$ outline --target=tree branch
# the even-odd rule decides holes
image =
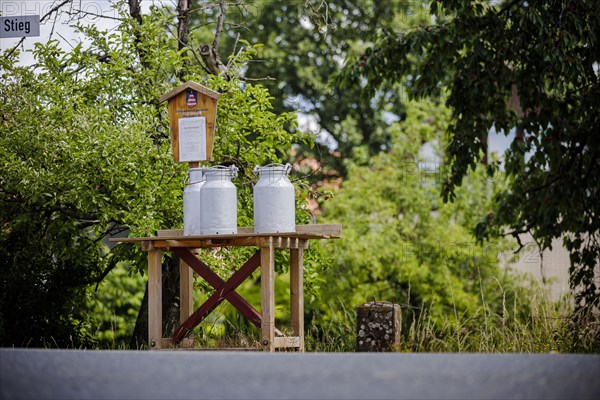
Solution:
[[[78,18],[80,19],[84,18],[89,15],[94,17],[108,19],[122,22],[124,20],[121,18],[105,15],[103,15],[91,12],[80,10],[74,10],[74,12],[68,12],[66,13],[70,16],[74,16],[82,14],[84,15]]]
[[[513,252],[513,254],[515,254],[519,253],[524,246],[521,241],[520,236],[519,238],[518,234],[514,234],[513,237],[517,240],[519,247],[518,249]]]
[[[98,290],[100,284],[103,280],[116,266],[118,262],[114,259],[109,262],[107,267],[105,269],[99,276],[94,279],[93,279],[91,283],[96,283],[95,289],[94,291]]]
[[[254,78],[242,77],[238,78],[243,81],[250,81],[248,82],[257,81],[274,81],[277,79],[269,76],[265,76],[267,77],[258,78]]]
[[[133,17],[138,23],[138,24],[142,25],[142,19],[140,3],[141,0],[128,0],[129,8],[131,17]]]
[[[520,251],[524,246],[521,241],[519,234],[523,234],[527,233],[531,234],[531,228],[532,228],[534,224],[530,223],[524,228],[505,233],[503,236],[508,236],[510,235],[514,237],[517,241],[519,245],[519,247],[515,252],[514,250],[513,254],[516,254],[520,252]]]
[[[102,241],[107,236],[114,236],[123,232],[125,232],[130,229],[129,227],[121,225],[117,222],[115,221],[111,221],[112,225],[110,226],[106,229],[95,239],[92,241],[95,243]]]
[[[46,19],[50,17],[50,15],[56,12],[62,7],[68,3],[72,1],[73,0],[63,0],[61,3],[55,6],[48,11],[45,15],[40,18],[40,23],[44,22]],[[19,41],[8,53],[6,57],[10,57],[18,47],[22,44],[26,37],[22,37]]]
[[[200,54],[205,64],[212,74],[217,75],[222,74],[225,78],[225,79],[229,80],[227,73],[227,68],[219,58],[217,53],[214,48],[207,44],[200,46]]]
[[[191,47],[188,46],[187,49],[191,51],[198,63],[201,67],[206,73],[210,74],[211,72],[204,64],[202,60],[199,56],[197,52]],[[179,39],[176,34],[175,34],[169,29],[166,30],[172,35],[179,41]]]
[[[146,53],[140,45],[142,42],[142,38],[139,30],[143,23],[140,4],[140,0],[128,0],[130,16],[137,21],[138,27],[132,26],[133,30],[134,40],[136,45],[135,47],[139,57],[140,62],[145,69],[149,69],[150,66],[148,61],[146,59]]]
[[[178,49],[184,56],[189,46],[188,47],[189,32],[189,26],[188,22],[190,7],[189,0],[178,0],[177,10],[178,12],[178,24],[177,33],[178,45]],[[181,80],[185,74],[187,68],[186,68],[189,64],[188,60],[184,58],[183,68],[177,72],[177,77]]]
[[[217,26],[215,33],[215,35],[212,47],[213,48],[215,52],[217,52],[219,47],[221,34],[222,34],[225,17],[226,15],[225,0],[221,0],[219,4],[220,12],[218,17]]]
[[[238,42],[239,42],[240,36],[239,32],[238,31],[234,44],[232,52],[232,54],[236,54]],[[233,62],[234,57],[231,57],[229,61],[228,60],[227,68],[229,69],[231,66]],[[243,47],[239,50],[241,51],[243,48]],[[238,52],[237,54],[239,54]]]

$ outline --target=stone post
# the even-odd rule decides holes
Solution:
[[[401,323],[401,309],[399,305],[388,302],[371,302],[358,306],[357,311],[357,335],[356,352],[387,352],[400,345]]]

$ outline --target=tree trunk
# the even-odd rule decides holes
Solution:
[[[177,32],[178,38],[178,50],[183,51],[182,55],[186,56],[188,51],[189,31],[189,22],[190,0],[178,0],[177,13],[178,11],[178,28]],[[181,81],[186,73],[189,66],[189,61],[186,57],[184,60],[183,67],[177,72],[177,76]]]
[[[163,295],[162,300],[163,308],[163,336],[171,336],[172,334],[179,325],[180,296],[179,295],[180,279],[179,258],[175,256],[170,257],[165,259],[163,266]]]
[[[178,257],[166,255],[162,268],[162,321],[163,337],[171,336],[173,332],[179,325],[179,311],[180,307],[179,290],[180,283],[179,268],[179,261]],[[147,346],[148,332],[148,287],[146,283],[145,292],[136,321],[130,342],[130,349],[138,349],[143,345]]]
[[[179,326],[179,260],[176,256],[166,255],[163,262],[162,269],[162,293],[163,337],[169,336]],[[130,343],[130,348],[139,348],[144,343],[147,347],[148,331],[148,286],[146,285],[145,293],[140,308]],[[188,48],[189,28],[188,20],[191,0],[178,0],[178,50]],[[141,13],[140,0],[128,0],[130,14],[137,22],[141,26],[143,22]],[[143,66],[148,69],[148,64],[146,61],[146,54],[138,47],[139,56]],[[137,43],[141,42],[140,31],[135,29],[134,33]],[[182,78],[185,73],[187,64],[184,64],[184,68],[178,73],[178,77]]]
[[[140,349],[142,345],[147,346],[148,332],[148,285],[146,282],[144,296],[142,300],[136,321],[135,325],[130,342],[130,349]]]

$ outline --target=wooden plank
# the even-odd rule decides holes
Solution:
[[[261,333],[261,342],[264,351],[275,352],[274,334],[275,324],[274,281],[274,247],[272,237],[264,238],[261,244],[260,253],[261,258],[260,262],[261,266],[261,312],[262,316]]]
[[[236,245],[245,246],[260,246],[260,239],[268,237],[277,237],[303,240],[314,239],[335,239],[339,237],[321,234],[294,233],[292,234],[279,234],[275,235],[259,234],[237,234],[217,235],[189,236],[184,240],[180,237],[175,236],[163,237],[118,238],[110,238],[109,242],[136,243],[140,243],[145,242],[154,243],[158,242],[167,247],[166,240],[172,240],[176,242],[193,241],[198,240],[202,241],[201,245],[206,247],[215,246],[232,246]]]
[[[194,248],[201,247],[204,241],[198,239],[194,240],[193,239],[187,240],[175,240],[170,239],[162,241],[155,241],[155,245],[157,248],[164,247],[187,247]]]
[[[190,317],[194,311],[193,284],[193,271],[184,261],[180,259],[180,324],[182,323]]]
[[[217,238],[209,239],[208,238],[207,247],[217,247],[240,246],[254,246],[258,247],[260,244],[260,238],[253,236],[242,236],[242,237],[231,239],[221,239]]]
[[[296,225],[295,232],[268,233],[262,234],[256,234],[266,236],[266,235],[273,236],[294,236],[294,234],[325,234],[331,236],[341,236],[342,226],[341,224],[307,224],[305,225]],[[254,227],[238,227],[238,234],[254,234]]]
[[[181,248],[177,248],[172,250],[200,275],[204,279],[215,288],[215,293],[209,297],[202,306],[191,315],[187,320],[182,323],[173,336],[176,341],[181,340],[185,334],[199,323],[216,307],[226,298],[233,305],[248,319],[257,327],[261,327],[261,316],[248,302],[234,291],[258,266],[260,262],[260,255],[258,252],[251,258],[225,282],[205,264],[191,253],[188,249]]]
[[[275,249],[290,249],[293,244],[293,239],[292,239],[288,237],[280,237],[275,239],[274,241],[274,245]]]
[[[180,240],[169,239],[167,240],[159,239],[152,242],[155,248],[166,249],[173,247],[201,248],[205,246],[205,242],[199,239],[189,240],[184,240],[186,241]]]
[[[177,344],[172,338],[162,338],[161,341],[161,349],[178,348],[186,349],[190,349],[194,347],[195,343],[193,338],[185,338]]]
[[[292,336],[287,336],[283,337],[276,337],[274,340],[274,347],[277,348],[300,348],[302,343],[302,341],[300,337]]]
[[[154,247],[159,248],[205,248],[222,247],[245,246],[259,246],[260,238],[256,237],[239,237],[241,238],[229,239],[191,239],[179,240],[162,238],[152,241]]]
[[[290,298],[291,324],[293,335],[299,337],[299,345],[297,346],[301,352],[304,351],[304,296],[303,273],[303,249],[290,249]]]
[[[166,236],[172,237],[173,236],[183,236],[183,232],[185,232],[181,229],[167,229],[163,230],[157,230],[157,237]],[[248,227],[238,227],[237,232],[238,235],[241,235],[254,234],[254,228],[255,227],[252,226]]]
[[[170,129],[170,137],[172,146],[172,150],[175,162],[178,163],[179,161],[179,130],[177,113],[178,105],[177,99],[174,99],[168,102],[167,107],[169,119]]]
[[[308,239],[288,238],[278,238],[282,240],[275,242],[274,241],[275,249],[300,249],[298,248],[307,249],[308,247]]]
[[[195,271],[211,285],[216,289],[222,286],[225,282],[215,273],[201,260],[194,256],[189,249],[173,249],[174,253],[178,255],[183,260],[187,260],[187,265]],[[244,299],[240,295],[234,291],[231,291],[225,294],[225,298],[246,318],[252,322],[257,328],[261,329],[261,315]],[[259,252],[256,252],[254,256],[245,263],[245,265],[250,263],[258,265],[256,258],[260,257]],[[275,327],[275,335],[279,336],[283,336],[282,332]]]
[[[143,252],[147,252],[153,250],[155,247],[154,242],[152,241],[145,240],[141,242],[141,248]]]
[[[341,237],[342,231],[342,225],[338,224],[322,225],[316,224],[314,225],[296,225],[296,232],[270,234],[262,233],[253,233],[253,227],[238,228],[238,233],[222,235],[203,235],[185,236],[185,240],[201,239],[202,240],[209,239],[216,240],[239,239],[274,237],[298,239],[324,239],[337,238]],[[173,230],[164,230],[158,231],[160,236],[155,237],[133,238],[109,238],[111,242],[135,243],[147,241],[174,240],[183,240],[178,229]],[[247,242],[251,244],[246,245],[253,245],[254,242]],[[231,243],[228,245],[236,245]]]
[[[148,252],[148,344],[150,349],[156,349],[161,347],[162,331],[162,250],[154,249]]]
[[[169,230],[157,230],[157,237],[175,237],[184,236],[183,233],[184,231],[181,229],[173,229]]]
[[[340,237],[342,230],[342,224],[315,224],[311,225],[296,225],[296,233],[299,234],[307,233],[308,234],[321,234],[326,235],[332,237]]]

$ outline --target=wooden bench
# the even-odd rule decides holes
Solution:
[[[259,234],[254,233],[252,227],[238,228],[238,234],[183,236],[183,230],[159,230],[156,237],[126,238],[111,238],[112,242],[140,243],[143,251],[148,252],[148,342],[151,349],[167,348],[176,345],[186,345],[185,336],[218,306],[222,301],[227,300],[245,317],[261,330],[261,343],[263,350],[272,352],[279,348],[293,348],[304,352],[304,296],[303,273],[303,251],[308,248],[308,241],[312,239],[333,239],[341,237],[341,225],[296,225],[296,232]],[[171,338],[164,338],[162,330],[162,252],[172,252],[180,258],[180,324]],[[290,251],[290,294],[291,336],[285,336],[275,327],[274,268],[274,249],[286,249]],[[225,281],[220,277],[194,253],[197,249],[217,247],[234,247],[245,246],[255,247],[259,250],[251,257]],[[261,271],[261,314],[255,309],[234,290],[255,271],[260,265]],[[215,292],[194,312],[193,290],[193,271],[213,286]]]

